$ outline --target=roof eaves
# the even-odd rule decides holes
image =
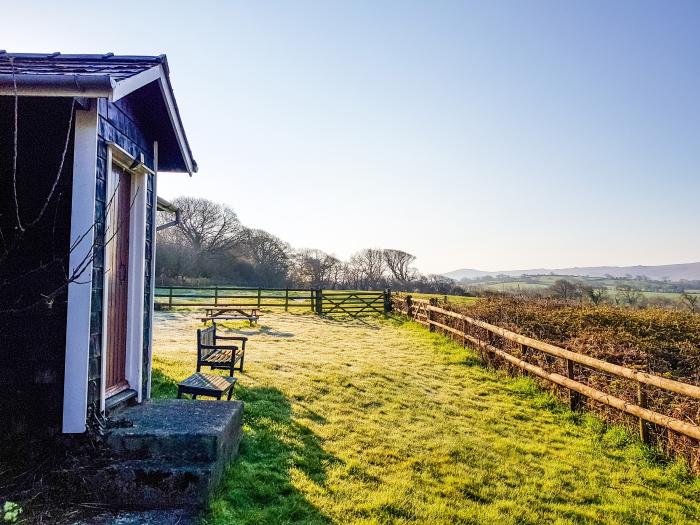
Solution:
[[[97,54],[74,54],[48,53],[9,53],[0,49],[0,58],[14,58],[22,60],[46,60],[55,59],[58,61],[79,61],[77,62],[90,61],[118,62],[131,63],[160,63],[163,55],[158,56],[144,55],[114,55],[113,53]]]

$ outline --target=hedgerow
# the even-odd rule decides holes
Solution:
[[[550,299],[535,299],[497,296],[487,297],[468,305],[440,304],[444,308],[461,312],[469,316],[563,348],[623,366],[700,386],[700,314],[656,308],[632,309],[613,306],[595,306]],[[700,424],[700,401],[645,385],[648,408],[694,424]],[[635,382],[577,365],[574,372],[576,380],[632,403],[637,403],[638,390]],[[666,453],[685,457],[693,470],[700,473],[700,448],[697,442],[655,425],[649,425],[652,443]],[[493,344],[550,371],[566,374],[564,360],[534,350],[528,350],[527,356],[523,355],[520,346],[497,337]],[[585,401],[584,409],[597,413],[607,421],[638,429],[638,420],[623,413],[592,401]],[[485,353],[484,358],[492,365],[508,369],[514,374],[522,374],[521,370]],[[564,398],[568,398],[568,391],[543,381],[542,385]],[[484,338],[484,330],[470,328],[472,335]],[[439,321],[459,327],[449,317],[445,316]]]

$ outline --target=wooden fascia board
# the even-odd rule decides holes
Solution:
[[[115,102],[142,87],[160,78],[164,74],[162,66],[158,65],[146,70],[114,84],[112,92],[109,97],[110,101]]]
[[[181,121],[175,103],[170,84],[166,76],[162,74],[159,80],[161,90],[167,107],[170,120],[176,135],[179,148],[187,169],[187,173],[192,176],[194,169],[193,163]]]

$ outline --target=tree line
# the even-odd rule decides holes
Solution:
[[[328,289],[383,289],[389,287],[396,290],[430,293],[464,295],[465,291],[453,280],[441,275],[423,275],[414,266],[415,256],[399,249],[365,248],[355,253],[347,261],[318,249],[310,248],[295,249],[290,244],[269,232],[244,226],[233,209],[226,205],[201,198],[179,197],[172,202],[180,211],[180,224],[157,232],[156,274],[158,285],[190,285],[227,284],[244,286],[321,288]],[[163,212],[158,212],[158,224],[164,224],[172,219]]]
[[[545,290],[549,296],[568,301],[586,301],[596,306],[604,304],[610,304],[635,308],[642,308],[648,306],[673,307],[680,307],[691,312],[700,312],[700,296],[686,292],[681,293],[677,301],[666,299],[646,297],[641,289],[628,284],[621,284],[613,288],[601,286],[593,286],[583,282],[564,279],[558,279]]]

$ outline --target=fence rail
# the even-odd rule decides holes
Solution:
[[[355,317],[372,314],[387,314],[391,307],[391,294],[390,290],[378,291],[348,291],[294,288],[266,288],[215,286],[194,288],[183,286],[173,286],[171,287],[157,287],[154,295],[156,304],[162,307],[246,307],[262,309],[283,308],[286,312],[291,308],[304,308],[321,315],[349,315]]]
[[[424,325],[431,331],[442,330],[456,336],[464,345],[468,342],[485,352],[501,358],[509,363],[529,373],[558,385],[568,390],[571,410],[578,410],[583,396],[638,418],[640,437],[645,443],[649,442],[648,423],[652,423],[696,440],[700,440],[700,426],[647,408],[646,386],[651,386],[695,399],[700,399],[700,387],[690,384],[642,372],[558,347],[467,316],[441,308],[429,301],[414,299],[409,296],[393,296],[393,309]],[[633,381],[637,383],[637,400],[635,404],[578,381],[574,377],[574,364]],[[548,371],[524,358],[531,349],[564,360],[566,375]],[[519,345],[521,358],[508,352],[505,344],[499,344],[499,339]],[[449,321],[460,327],[450,326]],[[477,328],[476,332],[467,330]]]
[[[157,287],[154,295],[156,304],[163,307],[236,307],[273,308],[284,308],[286,312],[291,308],[303,308],[314,311],[315,290],[298,288],[266,288],[214,286],[210,287],[199,287],[173,286],[171,287]]]

